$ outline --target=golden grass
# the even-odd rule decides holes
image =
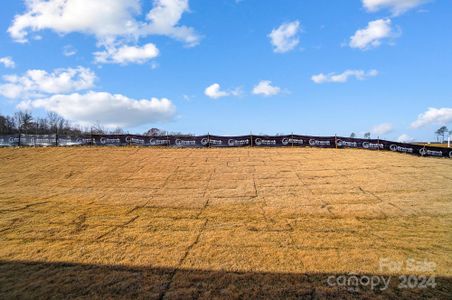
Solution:
[[[303,297],[399,297],[430,296],[447,298],[452,291],[452,160],[416,157],[396,153],[349,150],[296,148],[280,149],[159,149],[137,148],[38,148],[0,149],[0,297],[78,297],[199,298],[264,297],[270,298]],[[368,289],[351,292],[345,288],[331,287],[326,284],[327,275],[353,272],[363,274],[393,274],[387,270],[381,270],[379,263],[383,257],[403,263],[408,258],[436,262],[436,269],[426,273],[437,276],[437,288],[400,290],[394,285],[390,290],[378,293]],[[394,274],[408,273],[403,270]]]
[[[422,145],[434,147],[439,147],[448,148],[448,144],[446,143],[432,143],[428,144],[419,144]]]

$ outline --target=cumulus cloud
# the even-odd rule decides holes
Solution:
[[[94,1],[90,0],[34,0],[32,1],[25,1],[26,9],[25,13],[15,16],[13,23],[8,29],[9,33],[14,40],[18,42],[26,42],[28,33],[47,29],[52,30],[60,34],[65,34],[73,32],[78,32],[92,34],[100,39],[111,38],[120,35],[135,35],[139,28],[139,24],[134,18],[140,11],[140,4],[139,0],[119,0],[115,1],[107,0],[98,0]]]
[[[18,106],[19,109],[26,109],[41,108],[50,112],[54,112],[63,117],[79,124],[87,126],[95,123],[99,123],[108,128],[127,127],[133,127],[145,124],[169,120],[175,115],[175,107],[170,100],[165,98],[159,99],[155,98],[147,99],[132,99],[120,94],[112,94],[105,92],[98,92],[90,91],[84,94],[75,93],[67,95],[57,94],[46,98],[22,101]]]
[[[350,69],[338,74],[334,73],[330,73],[326,74],[322,73],[312,76],[311,79],[314,82],[318,84],[327,83],[344,83],[348,81],[352,76],[358,80],[364,80],[368,78],[378,76],[378,70],[371,70],[367,71],[361,70],[350,70]]]
[[[384,39],[395,37],[395,33],[391,27],[391,19],[379,19],[374,21],[369,22],[366,28],[357,30],[354,35],[350,39],[349,46],[352,48],[357,48],[362,50],[366,50],[372,48],[379,47]]]
[[[409,143],[415,141],[413,140],[415,139],[410,136],[406,134],[403,134],[398,137],[397,141],[403,143]]]
[[[227,90],[221,90],[221,88],[220,84],[216,83],[214,83],[206,88],[204,92],[205,95],[213,99],[216,99],[228,96],[239,96],[241,92],[239,88],[233,89],[235,90],[231,90],[225,91]]]
[[[389,123],[384,123],[377,125],[372,128],[371,132],[375,135],[383,135],[389,133],[393,131],[393,125]]]
[[[105,51],[100,51],[94,53],[96,63],[113,63],[125,65],[131,63],[142,64],[153,58],[157,57],[159,55],[159,51],[155,45],[151,43],[147,43],[141,47],[137,46],[126,46],[126,45],[119,47],[107,47]]]
[[[277,28],[273,29],[268,36],[274,48],[273,52],[280,53],[284,53],[293,50],[299,43],[300,22],[298,20],[288,23],[284,23]]]
[[[188,0],[155,0],[153,9],[147,14],[147,19],[149,23],[143,25],[142,30],[143,35],[155,34],[168,36],[184,42],[189,46],[194,46],[199,43],[200,37],[193,28],[185,26],[177,26],[182,16],[182,14],[189,11],[189,5]]]
[[[26,10],[23,14],[16,15],[8,31],[11,37],[17,42],[28,42],[28,33],[44,30],[51,30],[61,34],[76,32],[94,35],[100,44],[110,44],[118,38],[135,39],[153,34],[164,35],[180,40],[191,46],[196,45],[200,38],[193,28],[178,25],[183,13],[189,12],[188,0],[155,0],[153,7],[148,13],[144,22],[137,19],[141,12],[141,0],[95,0],[25,0]]]
[[[12,58],[13,57],[7,56],[9,57],[1,57],[0,59],[0,63],[4,65],[5,68],[15,68],[15,63]]]
[[[430,0],[362,0],[363,5],[366,10],[370,12],[376,12],[382,9],[389,9],[393,15],[399,15],[409,10],[417,7],[429,1]]]
[[[10,99],[25,98],[33,98],[40,97],[47,94],[67,93],[91,88],[93,87],[96,76],[90,69],[82,67],[75,68],[57,69],[51,72],[37,69],[29,70],[22,76],[14,75],[9,75],[3,76],[4,83],[0,85],[0,95]]]
[[[426,111],[418,115],[417,119],[411,123],[411,127],[415,129],[423,127],[432,124],[445,125],[452,122],[452,108],[428,108]]]
[[[276,86],[272,86],[271,81],[267,80],[262,80],[253,88],[252,93],[256,95],[271,96],[279,94],[281,91],[281,89],[280,88]]]

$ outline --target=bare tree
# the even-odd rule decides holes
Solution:
[[[49,123],[49,129],[51,132],[58,133],[62,123],[64,124],[65,123],[61,121],[64,120],[64,119],[57,114],[53,112],[49,112],[47,115],[48,125]]]
[[[356,135],[353,131],[350,135],[351,138],[355,138],[356,136]]]
[[[32,129],[33,129],[33,118],[31,114],[32,113],[20,111],[14,114],[14,119],[17,127],[19,131],[20,132],[24,131],[26,133]]]
[[[122,128],[118,127],[116,128],[115,129],[110,131],[111,134],[121,135],[126,133]]]
[[[0,116],[0,133],[5,134],[9,133],[8,132],[7,123],[7,118],[1,115]]]
[[[364,138],[369,139],[371,138],[371,133],[370,132],[366,132],[364,135]]]
[[[105,133],[105,129],[104,128],[99,122],[97,122],[91,126],[91,133],[94,134],[103,134]]]

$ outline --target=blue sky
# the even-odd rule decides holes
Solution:
[[[214,0],[141,0],[60,0],[52,1],[37,0],[33,1],[5,1],[0,12],[0,114],[11,114],[19,108],[30,110],[37,116],[52,111],[83,125],[99,122],[108,127],[120,126],[131,132],[142,132],[151,127],[198,134],[294,133],[324,135],[372,132],[372,136],[395,140],[429,140],[434,138],[433,132],[442,125],[452,126],[452,2],[443,0],[351,0],[341,1],[319,0]]]

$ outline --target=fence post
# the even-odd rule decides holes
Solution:
[[[208,132],[208,148],[211,148],[210,137],[210,132]]]
[[[338,148],[337,143],[337,135],[335,132],[335,148],[337,149]]]
[[[380,146],[380,140],[378,135],[377,137],[377,151],[381,150],[380,149],[379,144]]]
[[[38,124],[36,121],[35,134],[34,143],[34,147],[38,146],[36,145],[36,141],[38,134]]]
[[[293,131],[291,134],[291,145],[293,148],[294,144],[294,140]]]
[[[253,140],[252,133],[250,130],[250,147],[253,147]]]

